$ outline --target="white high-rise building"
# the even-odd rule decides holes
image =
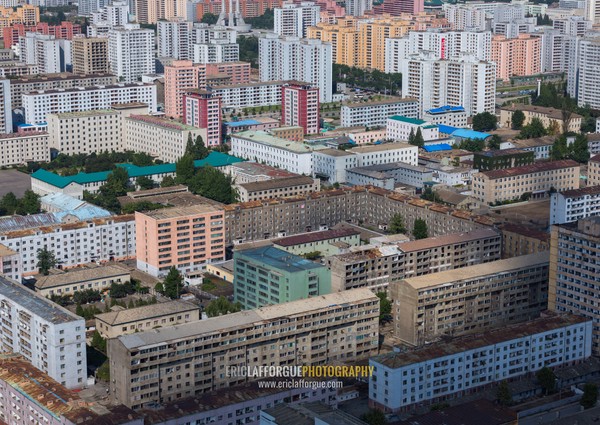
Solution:
[[[183,20],[183,18],[172,18],[171,20],[165,21],[158,21],[157,26],[158,50],[158,57],[168,57],[180,60],[190,60],[192,55],[191,48],[191,40],[193,23]]]
[[[22,284],[0,277],[0,313],[3,323],[0,333],[0,345],[3,352],[19,353],[33,366],[68,388],[82,388],[86,384],[87,374],[85,320],[27,288]]]
[[[320,7],[312,2],[303,2],[299,4],[285,3],[280,7],[274,8],[274,32],[281,36],[291,36],[303,38],[307,37],[307,27],[314,26],[320,21]]]
[[[589,20],[584,19],[584,17],[578,16],[571,16],[559,19],[553,20],[553,28],[557,30],[562,34],[573,36],[583,37],[586,33],[588,31],[592,29],[593,22]]]
[[[236,43],[237,39],[237,32],[235,29],[217,25],[211,25],[204,23],[194,23],[192,30],[192,37],[191,44],[197,44],[208,43],[213,40],[218,39],[222,39],[226,40],[230,43]]]
[[[402,65],[402,91],[403,97],[420,99],[420,116],[427,110],[444,106],[463,106],[469,116],[483,112],[494,113],[495,108],[496,86],[495,64],[487,61],[482,61],[470,54],[464,54],[457,58],[441,60],[433,53],[425,51],[411,56]]]
[[[104,0],[91,0],[100,2],[104,1],[104,4],[96,10],[91,12],[91,23],[87,30],[87,35],[91,37],[96,37],[100,35],[107,35],[109,30],[116,27],[125,25],[129,23],[129,18],[130,8],[128,2],[124,1],[114,1],[110,4]]]
[[[457,57],[461,54],[466,53],[470,53],[480,60],[488,61],[491,60],[491,38],[492,36],[490,31],[445,31],[437,29],[431,29],[426,31],[411,31],[406,37],[398,38],[389,38],[385,40],[385,72],[392,73],[396,73],[400,72],[401,64],[409,55],[418,53],[421,51],[428,51],[433,53],[440,59],[447,59],[451,57]]]
[[[192,44],[192,59],[194,63],[206,64],[207,63],[214,63],[235,62],[239,61],[239,45],[236,43],[230,43],[224,39],[217,40],[212,40],[208,43],[196,44]]]
[[[590,21],[594,24],[600,23],[600,0],[587,0],[585,10],[585,18]]]
[[[371,10],[373,6],[373,0],[347,0],[345,8],[347,15],[352,16],[364,16],[365,12]]]
[[[293,80],[310,83],[320,89],[320,102],[327,103],[332,101],[332,47],[330,43],[312,39],[301,39],[297,37],[280,37],[272,32],[259,39],[259,73],[261,81]]]
[[[600,33],[591,33],[584,38],[579,40],[578,55],[576,65],[578,71],[577,80],[577,100],[579,106],[589,105],[591,108],[596,109],[600,108],[600,86],[598,83],[600,80]]]
[[[97,12],[101,9],[107,5],[108,1],[106,0],[78,0],[78,9],[77,14],[80,16],[92,16],[93,13]]]
[[[154,48],[154,31],[150,29],[141,29],[138,24],[129,24],[109,30],[109,65],[111,72],[116,75],[126,83],[136,82],[145,74],[151,74],[155,72]]]
[[[0,81],[0,133],[8,134],[13,133],[12,108],[11,105],[11,96],[10,79],[1,78]]]
[[[466,5],[462,5],[445,3],[443,6],[446,18],[450,24],[452,30],[461,31],[467,30],[476,31],[483,31],[489,28],[486,19],[486,14],[485,10],[480,9]]]
[[[30,32],[26,32],[24,37],[19,37],[20,60],[28,64],[33,65],[37,65],[39,70],[40,74],[59,73],[65,69],[61,64],[61,55],[60,40],[55,39],[55,36]]]

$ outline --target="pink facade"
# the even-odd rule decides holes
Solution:
[[[541,71],[541,37],[533,36],[529,34],[521,34],[516,38],[507,39],[504,35],[497,35],[492,38],[492,62],[496,62],[496,78],[504,80],[509,80],[511,76],[527,76],[539,74]]]
[[[424,0],[392,0],[390,1],[386,1],[381,4],[374,6],[373,10],[374,14],[389,14],[392,16],[400,16],[403,14],[416,14],[424,12]]]
[[[135,212],[136,228],[136,244],[137,268],[154,276],[165,276],[172,266],[184,273],[192,273],[204,269],[206,264],[225,260],[225,238],[224,210],[213,205],[207,204],[200,204],[191,206],[161,209],[144,213]]]
[[[171,66],[165,66],[164,78],[165,108],[165,113],[168,117],[179,118],[183,116],[183,96],[186,91],[192,89],[202,89],[206,88],[206,66],[202,64],[193,64],[192,61],[181,60],[173,61]]]
[[[207,139],[204,143],[208,146],[213,146],[221,144],[222,140],[222,127],[221,104],[221,99],[204,90],[196,90],[198,91],[186,93],[183,98],[183,118],[185,124],[200,128],[206,128],[207,132]]]
[[[229,84],[244,84],[250,82],[251,66],[250,62],[243,62],[232,62],[218,63],[206,64],[206,69],[207,79],[214,75],[220,74],[224,74],[230,77]]]
[[[19,43],[19,36],[25,36],[25,32],[33,32],[48,35],[52,35],[59,39],[64,39],[71,40],[74,35],[81,34],[81,25],[67,21],[63,21],[60,25],[50,25],[47,23],[41,22],[33,26],[30,26],[22,24],[13,24],[15,25],[3,29],[4,48],[10,48],[14,45]]]
[[[290,82],[282,87],[281,109],[282,113],[282,125],[287,126],[298,126],[303,128],[305,134],[317,134],[320,128],[319,115],[319,89],[313,87],[309,84],[305,83]]]

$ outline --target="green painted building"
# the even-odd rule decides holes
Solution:
[[[503,150],[493,150],[474,153],[473,168],[477,169],[480,171],[487,171],[505,169],[517,167],[532,164],[535,162],[535,152],[521,149],[505,149]]]
[[[244,309],[252,309],[273,304],[278,304],[330,293],[331,289],[331,279],[330,272],[324,265],[313,262],[296,255],[271,246],[256,248],[234,252],[234,300],[242,305]]]

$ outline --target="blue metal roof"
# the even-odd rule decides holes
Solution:
[[[228,127],[239,127],[253,125],[260,124],[260,122],[256,120],[252,119],[247,119],[245,120],[237,121],[225,122],[224,124]]]
[[[423,149],[427,152],[435,152],[439,151],[452,150],[452,146],[448,144],[438,144],[436,145],[424,146]]]
[[[468,138],[468,139],[483,140],[491,136],[490,134],[485,133],[467,129],[458,129],[452,133],[451,134],[453,137]]]
[[[463,112],[465,111],[464,107],[460,106],[451,106],[448,105],[437,108],[434,108],[427,111],[426,112],[430,114],[440,114],[450,112]]]
[[[455,127],[446,125],[439,124],[441,125],[438,125],[439,131],[441,133],[447,134],[451,134],[459,128]]]
[[[65,194],[59,192],[55,193],[49,194],[40,198],[41,203],[51,205],[57,209],[60,209],[61,211],[70,210],[74,210],[83,206],[87,203],[86,202]]]
[[[245,257],[250,260],[263,263],[275,269],[283,270],[290,273],[324,267],[324,266],[289,252],[270,246],[265,246],[236,252],[236,255]]]

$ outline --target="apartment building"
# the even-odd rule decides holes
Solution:
[[[552,146],[555,140],[555,136],[543,136],[538,138],[518,140],[514,140],[506,142],[502,142],[500,145],[501,149],[519,149],[533,152],[536,160],[550,159],[550,154]]]
[[[161,329],[121,336],[108,341],[108,354],[111,370],[110,396],[112,401],[122,403],[134,409],[143,407],[151,403],[162,403],[186,397],[199,396],[204,392],[241,384],[253,378],[227,376],[227,369],[232,366],[252,368],[267,365],[272,366],[305,364],[312,365],[326,365],[338,361],[354,361],[368,358],[377,350],[378,342],[379,300],[370,290],[358,289],[230,314],[172,327],[167,331]],[[202,352],[202,357],[198,358],[197,352]],[[176,349],[185,345],[186,349]]]
[[[8,134],[13,133],[13,121],[12,116],[11,101],[10,80],[3,78],[0,81],[0,134]]]
[[[551,193],[550,218],[550,225],[575,222],[584,218],[600,214],[600,186],[588,186],[588,187],[560,192]]]
[[[550,269],[548,303],[548,309],[561,313],[572,313],[594,321],[593,331],[592,350],[596,356],[600,352],[600,328],[597,323],[600,313],[596,300],[596,293],[595,289],[598,283],[598,268],[596,260],[600,254],[600,216],[591,216],[580,220],[576,222],[552,226],[550,248]]]
[[[257,182],[290,177],[297,177],[300,175],[277,168],[254,162],[239,162],[230,166],[228,171],[237,184],[239,185],[247,183]]]
[[[413,165],[417,165],[418,161],[418,147],[407,143],[398,142],[396,143],[386,143],[378,145],[359,146],[346,151],[357,156],[357,165],[362,167],[372,165],[390,163],[401,162]]]
[[[408,185],[417,188],[423,188],[426,182],[434,182],[434,171],[428,168],[400,162],[395,163],[375,164],[370,166],[351,168],[346,170],[346,182],[351,185],[360,186],[371,185],[393,191],[399,185]]]
[[[259,73],[260,81],[265,82],[283,80],[291,80],[309,83],[319,88],[319,101],[323,103],[332,102],[332,90],[333,86],[332,73],[332,47],[330,43],[314,39],[301,39],[297,37],[281,37],[272,33],[268,33],[263,37],[259,38]]]
[[[118,81],[117,77],[108,73],[85,75],[77,75],[70,73],[60,73],[56,74],[50,74],[42,76],[38,75],[32,76],[23,76],[20,78],[15,78],[10,80],[11,104],[13,109],[21,108],[23,105],[21,95],[36,91],[42,91],[64,89],[74,89],[82,87],[105,86],[115,85]]]
[[[0,277],[0,313],[2,317],[2,325],[0,329],[0,342],[3,352],[19,353],[32,365],[68,388],[81,388],[86,384],[87,374],[85,327],[85,320],[42,296],[35,293],[19,283]]]
[[[263,162],[270,166],[279,167],[291,172],[299,174],[312,175],[312,156],[313,148],[306,144],[278,138],[261,131],[246,131],[233,134],[231,137],[231,154],[237,157],[251,159],[257,162]]]
[[[48,134],[44,132],[33,132],[29,133],[0,134],[0,167],[4,167],[9,166],[25,164],[29,162],[46,162],[50,161],[50,151]]]
[[[0,7],[0,28],[8,27],[20,23],[27,25],[36,25],[40,20],[39,8],[40,7],[28,4],[24,4],[16,7],[16,9],[12,7]]]
[[[465,109],[461,106],[449,106],[445,105],[438,108],[435,108],[425,111],[422,116],[423,120],[436,124],[449,126],[457,128],[465,128],[468,124],[467,115]]]
[[[415,99],[389,98],[383,100],[375,101],[350,103],[342,105],[340,118],[342,127],[364,126],[373,127],[386,125],[388,117],[395,115],[405,116],[409,118],[418,118],[419,114],[418,107],[418,101]]]
[[[108,53],[108,39],[96,37],[95,38],[75,37],[72,42],[72,51],[73,73],[78,75],[101,74],[106,74],[109,72]]]
[[[424,141],[436,140],[439,139],[439,127],[436,125],[422,120],[398,115],[394,115],[387,119],[386,132],[387,137],[393,140],[400,141],[408,141],[411,134],[415,136],[420,129]]]
[[[587,184],[590,186],[600,186],[600,155],[596,155],[589,159],[588,164],[588,177]]]
[[[215,205],[206,203],[185,207],[179,207],[163,209],[141,213],[137,211],[135,215],[136,227],[136,242],[137,268],[154,276],[165,276],[171,267],[175,267],[183,273],[195,272],[204,268],[207,263],[225,261],[224,224],[224,211]]]
[[[303,142],[305,133],[303,127],[297,126],[285,126],[272,128],[269,131],[273,136],[297,142]]]
[[[271,246],[265,246],[256,248],[235,251],[233,256],[234,264],[234,301],[240,303],[243,309],[253,309],[275,304],[279,304],[302,299],[307,299],[331,293],[330,271],[322,264],[308,260],[290,252]]]
[[[546,316],[521,324],[515,324],[473,335],[458,337],[435,344],[402,352],[394,352],[371,358],[369,364],[374,367],[373,375],[369,381],[369,405],[389,412],[409,411],[419,405],[441,402],[448,398],[458,398],[477,391],[483,387],[503,381],[529,376],[544,367],[557,368],[575,365],[589,358],[591,354],[592,321],[571,315],[544,314]]]
[[[239,9],[240,13],[243,18],[252,17],[257,17],[263,15],[267,9],[273,10],[273,9],[282,5],[282,1],[278,0],[261,0],[255,1],[243,0],[239,0]],[[206,13],[212,13],[218,16],[223,10],[224,5],[226,14],[229,13],[234,5],[227,2],[223,5],[222,2],[213,0],[202,0],[199,2],[194,4],[192,9],[188,16],[194,15],[198,20]],[[236,7],[238,3],[235,3]]]
[[[312,232],[277,239],[273,241],[273,246],[279,249],[298,255],[302,255],[313,252],[319,252],[321,256],[325,257],[339,253],[343,250],[353,246],[359,246],[361,243],[359,231],[351,227],[341,227],[341,228]]]
[[[550,250],[550,234],[543,230],[526,226],[509,223],[505,223],[498,227],[502,231],[503,243],[503,251],[502,258],[508,258],[548,251]]]
[[[494,327],[530,320],[539,316],[540,312],[547,309],[549,265],[549,252],[539,253],[460,268],[423,276],[402,279],[391,283],[390,288],[393,310],[396,337],[410,344],[421,345],[443,335],[458,335],[482,331]]]
[[[32,124],[46,122],[49,114],[84,111],[110,108],[112,104],[141,103],[147,104],[151,113],[157,111],[157,90],[155,85],[151,84],[135,83],[137,84],[120,84],[108,86],[98,86],[82,88],[34,91],[22,95],[25,122]]]
[[[303,2],[298,4],[285,3],[280,7],[274,8],[274,32],[280,36],[289,36],[303,38],[307,38],[307,31],[308,27],[314,26],[320,22],[320,7],[312,2]]]
[[[34,25],[15,24],[9,27],[6,27],[2,29],[4,43],[4,48],[10,49],[13,46],[19,44],[19,37],[24,37],[27,32],[29,32],[53,36],[57,39],[61,39],[72,40],[77,35],[81,35],[81,25],[67,21],[63,21],[58,25],[50,25],[45,22],[41,22]]]
[[[588,105],[593,108],[600,108],[600,92],[596,84],[597,80],[596,72],[600,64],[600,34],[591,32],[584,37],[578,40],[577,49],[577,60],[576,64],[570,64],[576,76],[576,94],[578,105],[583,106]]]
[[[454,5],[448,4],[444,4],[443,9],[447,20],[453,30],[458,31],[463,31],[467,30],[476,31],[484,31],[487,29],[486,18],[486,11],[471,5],[466,5],[458,4]]]
[[[279,105],[281,101],[281,92],[284,81],[269,81],[271,82],[253,83],[247,83],[215,86],[211,86],[210,90],[214,96],[221,98],[223,107],[238,108],[243,108],[260,106]]]
[[[481,171],[485,171],[512,168],[532,164],[534,163],[535,157],[534,152],[521,149],[515,148],[511,149],[491,150],[483,152],[475,152],[473,159],[473,168]]]
[[[320,180],[305,176],[293,176],[248,183],[236,184],[240,202],[247,202],[251,201],[264,200],[294,196],[302,196],[308,193],[317,192],[320,190]]]
[[[319,133],[320,126],[319,111],[319,89],[310,84],[292,81],[287,84],[283,85],[281,99],[281,124],[285,126],[298,126],[303,128],[305,134],[315,134]]]
[[[21,282],[22,275],[22,271],[21,258],[18,252],[8,248],[0,243],[0,275],[13,280],[17,282]]]
[[[296,198],[286,198],[259,203],[255,202],[225,205],[226,240],[228,244],[265,239],[279,235],[290,235],[312,231],[325,226],[331,227],[343,221],[386,227],[394,214],[401,214],[404,218],[407,231],[411,232],[415,220],[419,218],[425,220],[431,237],[451,233],[463,233],[493,225],[492,221],[465,211],[455,211],[454,209],[407,195],[376,188],[356,188],[350,188],[319,192]]]
[[[177,60],[192,60],[192,48],[191,46],[193,21],[180,18],[173,18],[169,20],[161,20],[157,22],[157,39],[158,49],[157,53],[159,58],[173,58]]]
[[[10,76],[18,77],[30,75],[38,75],[39,71],[37,65],[27,64],[23,62],[13,61],[0,61],[0,76],[3,78]]]
[[[490,204],[507,200],[516,200],[527,194],[534,198],[545,198],[551,190],[562,191],[578,189],[580,181],[580,165],[571,159],[526,165],[509,169],[504,169],[480,172],[473,175],[473,196],[483,202]]]
[[[30,32],[26,32],[24,36],[20,36],[18,45],[19,49],[19,56],[26,64],[37,65],[39,71],[44,74],[53,73],[59,73],[66,70],[67,61],[71,52],[65,52],[61,40],[57,40],[55,36]]]
[[[503,35],[495,35],[492,39],[492,61],[496,63],[496,78],[509,81],[511,76],[525,76],[536,75],[541,72],[541,55],[542,41],[540,37],[529,34],[520,34],[515,38],[508,38]]]
[[[140,28],[138,24],[125,24],[125,26],[113,28],[108,31],[108,57],[110,70],[112,74],[117,75],[125,83],[131,83],[139,81],[142,75],[155,73],[154,51],[155,41],[155,35],[153,30]]]
[[[207,79],[214,75],[228,75],[230,84],[245,84],[250,82],[251,63],[247,62],[238,61],[234,62],[214,63],[207,63],[206,66]]]
[[[44,214],[22,217],[12,217],[3,222],[0,234],[0,244],[20,254],[23,274],[28,275],[36,274],[38,270],[37,263],[37,250],[45,248],[53,253],[63,268],[67,268],[98,261],[107,261],[131,259],[135,256],[135,224],[133,215],[126,215],[102,218],[90,218],[68,222],[62,222],[63,218],[70,214]]]
[[[183,116],[183,96],[187,91],[206,87],[206,70],[205,66],[198,64],[194,64],[190,61],[177,60],[173,61],[171,65],[165,66],[164,76],[165,104],[165,112],[168,117],[179,118]]]
[[[188,125],[195,127],[206,129],[207,136],[204,142],[207,146],[214,146],[222,143],[222,121],[221,98],[215,96],[212,92],[204,90],[196,90],[194,91],[187,91],[183,96],[183,122]]]
[[[235,41],[233,43],[223,39],[213,39],[206,43],[194,43],[192,46],[192,59],[194,63],[216,63],[239,62],[239,46]]]
[[[499,123],[503,126],[510,127],[513,113],[517,110],[522,111],[525,116],[524,125],[528,125],[533,118],[538,118],[546,128],[555,122],[561,130],[565,129],[569,132],[579,132],[583,117],[577,113],[572,113],[567,116],[563,115],[561,110],[553,108],[530,105],[512,105],[500,108],[500,116]]]
[[[325,149],[313,152],[313,172],[315,177],[323,180],[330,184],[339,183],[343,183],[347,181],[346,171],[357,166],[358,159],[356,155],[343,150],[333,149]]]
[[[105,339],[120,337],[118,336],[139,332],[149,331],[153,329],[166,328],[180,324],[197,321],[201,320],[200,309],[198,305],[186,301],[178,300],[174,300],[130,309],[114,311],[95,315],[96,329]]]
[[[35,283],[35,288],[36,292],[45,297],[49,298],[54,295],[64,296],[62,295],[72,296],[76,292],[91,289],[101,291],[108,290],[113,283],[121,284],[130,281],[131,277],[129,269],[118,265],[112,265],[96,266],[90,265],[82,268],[78,268],[65,271],[53,271],[49,276],[40,276]]]
[[[387,291],[390,283],[396,280],[431,274],[499,260],[501,258],[502,242],[501,236],[497,231],[490,229],[480,229],[468,233],[450,234],[397,244],[378,247],[368,245],[363,249],[345,254],[328,257],[325,262],[331,271],[332,291],[341,291],[354,288],[367,287],[375,291]]]

